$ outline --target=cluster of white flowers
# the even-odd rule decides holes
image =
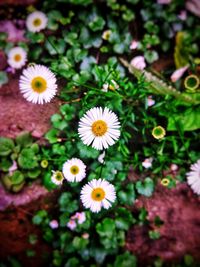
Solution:
[[[78,131],[81,139],[87,145],[93,144],[91,145],[98,150],[105,149],[114,144],[118,139],[120,135],[120,124],[116,115],[111,111],[107,108],[96,107],[89,110],[80,120]],[[87,184],[82,187],[81,194],[81,199],[84,206],[89,209],[93,212],[99,212],[102,208],[109,209],[116,198],[116,194],[114,186],[107,181],[103,179],[99,178],[98,180],[94,179]],[[79,158],[73,158],[68,160],[64,163],[62,168],[62,172],[58,171],[54,171],[51,178],[52,182],[58,185],[62,185],[64,178],[69,182],[81,182],[86,176],[86,165]],[[67,225],[70,229],[74,229],[77,225],[76,220],[77,218],[80,225],[82,218],[79,212],[75,214],[75,215],[71,217]],[[105,150],[101,155],[98,160],[102,162],[105,156]]]
[[[50,69],[45,66],[39,65],[34,64],[33,66],[29,66],[25,69],[20,77],[19,82],[19,88],[21,92],[26,100],[35,104],[41,104],[50,102],[55,95],[57,91],[57,87],[55,75],[51,71]],[[26,20],[26,26],[29,32],[39,32],[46,28],[48,20],[47,16],[43,12],[39,11],[34,11],[33,13],[29,14]],[[27,59],[27,52],[24,48],[16,46],[10,49],[7,56],[8,58],[7,62],[12,69],[20,69],[26,65]]]

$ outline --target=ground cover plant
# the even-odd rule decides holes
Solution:
[[[35,106],[44,105],[56,99],[59,103],[59,110],[50,119],[51,127],[40,140],[33,139],[29,133],[23,133],[15,139],[0,137],[0,163],[2,183],[7,190],[17,193],[37,179],[50,191],[56,190],[60,193],[54,212],[50,213],[44,209],[37,211],[31,218],[33,224],[41,227],[43,239],[51,246],[51,252],[46,258],[47,266],[102,266],[127,267],[142,266],[138,258],[126,249],[126,235],[132,225],[149,225],[148,213],[144,207],[136,211],[132,208],[141,197],[151,198],[159,185],[170,190],[182,183],[188,182],[188,190],[192,189],[194,194],[200,195],[200,171],[199,132],[200,124],[199,45],[200,33],[199,18],[193,14],[190,1],[161,1],[133,0],[119,1],[63,0],[55,1],[45,0],[12,12],[10,16],[23,33],[23,37],[15,41],[9,40],[10,31],[0,32],[0,47],[7,57],[7,65],[0,73],[0,82],[2,89],[12,75],[18,75],[19,90],[24,100]],[[170,266],[198,266],[199,262],[188,253]],[[148,230],[149,239],[157,240],[161,237],[160,228],[164,222],[157,216],[154,227]],[[28,237],[33,249],[27,249],[26,254],[31,258],[35,256],[34,247],[40,238],[34,233]],[[164,58],[170,60],[169,67],[156,71],[155,64]],[[168,266],[164,259],[156,257],[147,266]],[[2,262],[1,266],[20,266],[17,257]],[[2,14],[6,17],[6,10]]]

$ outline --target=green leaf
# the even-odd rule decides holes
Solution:
[[[32,43],[36,43],[36,44],[44,42],[45,38],[45,37],[43,33],[38,33],[28,32],[26,35],[26,37],[30,40],[31,40]]]
[[[146,52],[145,50],[144,56],[148,63],[150,63],[150,64],[157,60],[158,60],[159,56],[157,52],[158,51],[151,50],[147,50]]]
[[[58,129],[62,131],[63,130],[67,127],[68,123],[64,120],[60,114],[55,114],[51,117],[51,121],[53,125],[56,129]]]
[[[50,55],[54,55],[59,54],[61,55],[64,54],[66,46],[66,44],[64,40],[62,39],[58,39],[54,36],[51,36],[46,39],[45,46],[48,51]]]
[[[117,229],[124,230],[128,230],[132,224],[136,222],[136,221],[133,217],[132,213],[125,208],[121,207],[117,209],[116,213],[115,224]]]
[[[17,170],[18,171],[15,171],[12,175],[11,177],[10,175],[10,180],[13,185],[16,185],[22,183],[24,180],[24,176],[21,172]]]
[[[32,151],[36,154],[39,152],[39,145],[36,143],[35,143],[30,146],[32,147],[30,147]]]
[[[37,158],[35,154],[32,149],[28,148],[24,148],[19,155],[18,159],[18,163],[21,168],[29,170],[30,169],[32,169],[38,166]]]
[[[49,142],[51,144],[56,143],[58,141],[58,137],[57,136],[59,131],[56,129],[52,129],[48,131],[45,135],[45,136]]]
[[[43,175],[42,179],[43,177],[42,183],[43,181],[43,184],[47,190],[51,190],[57,188],[57,184],[56,186],[51,180],[51,173],[47,172]]]
[[[53,10],[49,12],[48,15],[48,26],[47,24],[48,29],[53,30],[57,30],[59,26],[58,22],[60,22],[58,21],[62,18],[62,14],[59,11],[55,10]]]
[[[95,32],[95,31],[102,30],[105,24],[105,22],[103,18],[99,16],[97,16],[94,12],[91,16],[92,20],[90,21],[88,25],[91,30]]]
[[[200,129],[200,106],[195,107],[189,108],[184,111],[181,113],[175,114],[169,117],[168,116],[168,121],[167,130],[170,131],[177,131],[178,129],[178,124],[182,126],[182,130],[185,131],[191,131],[195,130]]]
[[[69,258],[67,262],[64,266],[67,267],[81,267],[80,264],[79,260],[77,258],[73,257],[74,258]]]
[[[85,145],[81,142],[80,141],[77,145],[80,155],[80,158],[90,158],[94,159],[98,157],[99,153],[100,152],[90,146],[87,146]]]
[[[136,257],[129,252],[128,251],[124,253],[125,254],[119,255],[117,256],[113,266],[116,267],[136,267],[137,265],[137,261]]]
[[[33,234],[30,234],[29,237],[29,243],[33,245],[35,245],[36,244],[38,240],[37,235]]]
[[[40,225],[47,216],[48,214],[47,215],[47,211],[44,210],[41,210],[37,211],[37,212],[32,219],[33,224]]]
[[[92,246],[90,250],[91,257],[94,257],[96,262],[99,264],[102,264],[103,263],[108,252],[107,251],[105,248],[97,247]]]
[[[38,177],[41,172],[41,170],[36,168],[37,169],[32,170],[27,172],[27,174],[29,178],[34,179]]]
[[[14,258],[10,257],[8,257],[8,262],[10,263],[9,266],[14,267],[22,267],[22,266],[19,261]]]
[[[194,263],[194,260],[192,256],[188,254],[184,255],[184,262],[186,266],[191,266],[192,267]]]
[[[111,238],[113,236],[113,232],[115,229],[115,224],[114,220],[113,220],[109,218],[105,218],[102,222],[97,224],[96,227],[97,233],[102,237],[106,237],[104,236]]]
[[[7,172],[12,165],[12,161],[6,158],[2,157],[1,161],[0,162],[0,170],[6,172]]]
[[[12,191],[16,193],[20,192],[23,188],[25,183],[26,182],[21,182],[23,183],[17,184],[12,186]]]
[[[118,193],[118,195],[119,201],[123,204],[128,205],[132,205],[134,203],[135,199],[135,193],[134,186],[133,184],[129,184],[122,189],[124,190],[120,190]]]
[[[6,156],[10,154],[14,148],[15,145],[14,144],[13,140],[9,138],[0,137],[0,156]]]
[[[149,231],[149,235],[150,239],[156,240],[160,238],[160,232],[156,231]]]
[[[2,71],[0,71],[0,87],[1,89],[2,85],[6,84],[8,81],[8,77],[6,72]]]
[[[76,236],[76,238],[75,236],[72,242],[72,246],[77,250],[83,250],[85,247],[86,249],[86,247],[89,242],[89,241],[90,240],[86,239]]]
[[[151,196],[154,190],[154,183],[152,179],[148,177],[142,182],[143,181],[137,181],[136,184],[136,188],[139,194],[149,197]]]
[[[22,146],[20,147],[25,147],[31,144],[32,142],[33,141],[31,136],[29,132],[25,132],[21,134],[16,137],[16,141],[17,145]]]

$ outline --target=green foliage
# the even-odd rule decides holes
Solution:
[[[1,89],[2,85],[6,84],[8,81],[7,73],[3,71],[0,71],[0,87]]]
[[[137,265],[137,261],[135,256],[131,254],[128,251],[124,253],[125,254],[119,255],[117,256],[115,261],[114,263],[114,267],[136,267]]]
[[[142,195],[147,196],[145,197],[150,197],[152,194],[154,190],[154,183],[152,179],[148,177],[146,178],[145,178],[143,182],[141,181],[137,181],[136,184],[136,188],[139,194],[140,193]]]
[[[0,155],[2,156],[6,156],[10,154],[11,153],[13,148],[14,148],[14,143],[11,139],[7,138],[5,138],[1,137],[0,140]]]
[[[30,134],[25,132],[17,136],[15,140],[8,138],[0,138],[0,167],[3,172],[2,181],[3,185],[9,190],[15,192],[19,192],[24,186],[26,181],[29,181],[29,179],[34,179],[38,177],[41,171],[38,161],[41,159],[39,154],[40,150],[38,144],[34,143],[32,138]],[[10,171],[10,167],[11,169],[13,164],[14,169]]]
[[[151,197],[158,179],[162,178],[164,171],[170,172],[170,164],[175,163],[182,167],[176,178],[170,178],[169,190],[176,185],[177,180],[183,181],[187,167],[198,159],[200,155],[196,145],[199,141],[197,131],[200,127],[199,122],[199,92],[183,92],[182,84],[177,82],[172,87],[161,75],[152,71],[142,71],[133,67],[125,60],[119,60],[120,55],[127,59],[139,54],[144,55],[146,62],[150,64],[158,60],[161,53],[175,50],[176,67],[189,65],[188,71],[196,72],[198,61],[197,55],[200,36],[197,19],[188,14],[188,20],[180,21],[177,13],[184,8],[184,3],[177,1],[165,6],[144,0],[107,1],[75,0],[65,0],[51,1],[47,0],[35,6],[47,13],[48,19],[47,29],[38,33],[26,32],[29,48],[28,61],[49,66],[56,76],[59,86],[59,110],[51,118],[51,129],[45,134],[46,144],[40,147],[33,141],[29,133],[25,133],[14,140],[7,138],[0,138],[0,167],[3,172],[2,181],[8,190],[16,192],[23,188],[24,184],[31,181],[41,175],[44,186],[49,190],[58,188],[51,180],[52,170],[62,170],[63,163],[74,157],[80,158],[87,165],[87,177],[80,183],[69,183],[65,180],[60,193],[54,214],[49,214],[44,210],[37,211],[31,221],[42,228],[42,237],[53,249],[51,266],[82,267],[86,266],[133,267],[137,265],[135,256],[124,250],[126,233],[133,224],[148,224],[148,213],[144,208],[131,212],[135,200],[141,196]],[[121,135],[117,143],[103,153],[83,144],[77,132],[79,120],[87,110],[96,106],[108,107],[118,115],[121,126]],[[104,178],[115,186],[117,199],[109,211],[103,210],[97,214],[92,214],[89,210],[85,211],[86,220],[81,224],[73,217],[84,209],[80,199],[80,191],[83,185],[94,178]],[[152,136],[152,129],[161,124],[166,130],[166,136],[161,140],[155,140]],[[0,34],[0,47],[7,51],[14,45],[6,41],[6,34]],[[149,237],[155,241],[161,235],[156,229],[149,232]],[[151,169],[145,168],[143,163],[147,157],[153,159]],[[183,260],[186,266],[192,266],[193,260],[187,254]],[[0,72],[0,85],[8,81],[5,72]],[[37,236],[30,235],[29,242],[33,247],[37,241]],[[58,229],[52,229],[50,222],[57,219],[59,224]],[[34,257],[35,251],[31,249],[26,251],[27,257]],[[130,47],[132,40],[139,41],[134,51]],[[147,104],[150,95],[156,103],[151,107]],[[9,173],[14,160],[17,164],[18,169]],[[45,168],[40,166],[43,159],[48,162]],[[72,220],[75,224],[75,228],[70,230],[69,224]],[[124,66],[138,79],[128,75]],[[162,266],[162,261],[156,260],[155,266]],[[162,73],[167,77],[171,72],[167,70]],[[176,36],[176,48],[172,38]],[[156,226],[162,223],[157,219]],[[136,33],[139,26],[140,32]]]

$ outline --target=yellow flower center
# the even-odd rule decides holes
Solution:
[[[92,199],[95,201],[102,201],[105,197],[105,191],[101,188],[100,187],[98,188],[93,189],[93,190],[91,194]]]
[[[47,84],[46,80],[42,77],[38,76],[39,77],[35,77],[32,81],[31,84],[33,91],[39,93],[43,93],[47,88]]]
[[[41,19],[37,18],[33,20],[33,25],[36,27],[40,26],[42,22]]]
[[[169,184],[169,179],[165,178],[161,180],[161,184],[164,186],[168,186]]]
[[[107,128],[107,123],[105,121],[101,120],[99,120],[95,121],[92,125],[92,131],[95,136],[102,136],[107,132],[108,126]]]
[[[79,169],[78,166],[75,165],[70,168],[70,171],[73,175],[77,175],[79,173]]]
[[[58,170],[55,174],[55,179],[59,181],[62,181],[63,180],[63,176],[61,172],[59,171]]]
[[[14,57],[14,60],[17,62],[19,62],[22,58],[20,54],[16,54]]]

